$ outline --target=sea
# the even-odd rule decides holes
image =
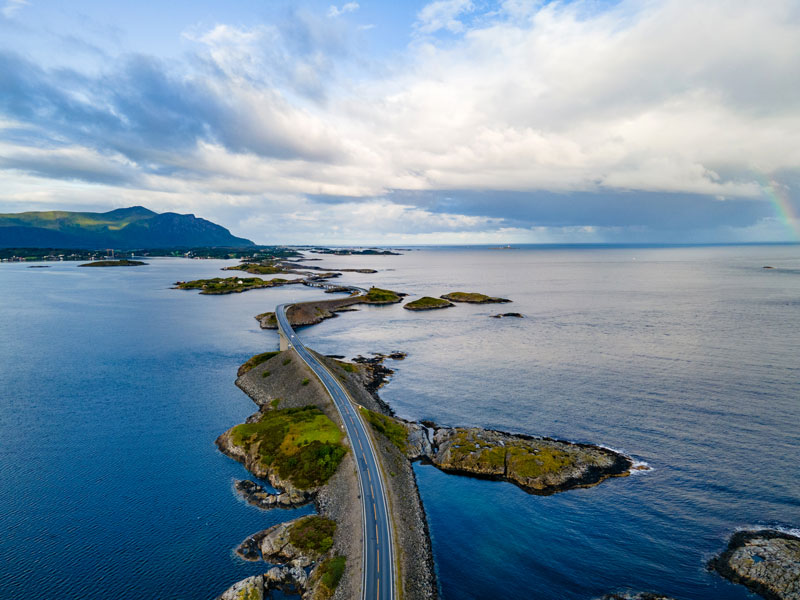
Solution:
[[[340,282],[407,292],[410,299],[456,291],[480,292],[513,300],[507,305],[466,305],[430,312],[408,312],[399,305],[362,308],[298,331],[307,345],[323,353],[352,357],[396,350],[408,353],[406,360],[386,362],[396,372],[380,393],[400,417],[452,426],[477,426],[603,445],[625,452],[650,470],[549,496],[530,495],[511,484],[450,475],[418,462],[414,467],[431,534],[440,597],[446,600],[485,599],[590,600],[612,592],[651,591],[683,600],[742,600],[755,597],[705,568],[736,529],[756,527],[800,528],[800,244],[696,247],[558,246],[407,248],[398,256],[337,256],[305,253],[323,268],[375,268],[376,274],[343,273]],[[313,511],[313,507],[263,511],[238,499],[232,484],[248,472],[215,449],[214,438],[255,411],[253,403],[234,385],[237,367],[253,354],[278,348],[277,333],[260,330],[254,316],[285,302],[323,298],[321,291],[299,285],[221,296],[171,289],[175,281],[222,276],[220,269],[236,261],[148,258],[146,267],[88,269],[69,262],[0,264],[0,597],[4,599],[213,599],[237,580],[265,570],[263,565],[241,561],[231,550],[251,533]],[[504,312],[520,312],[524,317],[491,318]]]

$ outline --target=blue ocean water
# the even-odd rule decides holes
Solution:
[[[436,296],[451,290],[478,291],[514,299],[507,305],[462,305],[442,311],[413,313],[398,306],[365,308],[301,331],[308,345],[322,352],[349,356],[397,349],[410,353],[381,394],[401,416],[452,425],[474,425],[604,444],[628,452],[654,470],[547,497],[530,496],[512,485],[453,476],[424,465],[414,466],[428,516],[442,597],[448,600],[475,598],[589,599],[619,589],[655,590],[683,600],[749,598],[748,592],[706,571],[705,564],[735,528],[756,525],[800,527],[800,359],[800,245],[693,248],[443,248],[414,250],[399,256],[324,256],[317,266],[380,268],[376,275],[348,273],[341,280]],[[0,598],[23,598],[43,589],[58,589],[61,598],[212,598],[232,582],[261,569],[232,557],[230,549],[248,534],[294,515],[291,511],[261,512],[235,499],[230,482],[246,472],[215,450],[213,438],[254,411],[251,402],[232,385],[237,365],[253,353],[276,347],[276,336],[259,330],[253,316],[287,300],[319,297],[319,292],[295,286],[213,298],[167,288],[175,280],[218,275],[222,261],[161,260],[133,269],[81,269],[66,263],[39,270],[0,264],[0,441]],[[491,319],[490,314],[521,311],[525,319]]]

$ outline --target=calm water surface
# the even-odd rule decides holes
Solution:
[[[425,249],[393,257],[324,257],[319,266],[379,268],[378,275],[344,274],[343,281],[378,285],[421,296],[463,289],[513,298],[514,304],[458,307],[416,314],[397,306],[364,308],[302,331],[306,343],[323,352],[350,356],[398,349],[410,353],[381,395],[404,417],[454,425],[476,425],[603,444],[626,451],[654,468],[648,473],[547,497],[530,496],[509,484],[446,475],[429,466],[414,466],[430,524],[442,596],[447,600],[474,598],[588,599],[618,589],[653,590],[687,600],[749,598],[745,590],[705,571],[704,565],[737,527],[760,525],[800,527],[800,359],[800,246],[650,249]],[[0,380],[3,384],[0,411],[0,598],[24,598],[43,589],[58,589],[61,598],[213,598],[232,582],[264,568],[237,560],[229,551],[248,534],[306,511],[259,511],[237,500],[230,485],[245,470],[216,451],[213,438],[254,411],[252,403],[232,385],[237,365],[253,353],[277,347],[276,335],[260,331],[252,316],[286,300],[319,297],[318,292],[296,286],[214,298],[167,289],[175,280],[218,276],[222,261],[151,260],[147,268],[87,270],[63,263],[44,269],[0,265]],[[525,319],[490,319],[490,315],[511,310],[525,314]]]

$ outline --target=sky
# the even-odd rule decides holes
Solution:
[[[0,0],[0,212],[39,210],[104,211],[131,205],[201,215],[261,244],[715,243],[800,241],[800,1],[794,0],[526,1],[436,0],[432,2],[203,0],[142,3],[89,0]]]

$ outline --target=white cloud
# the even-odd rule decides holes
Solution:
[[[458,33],[464,31],[464,24],[458,19],[461,15],[474,10],[474,6],[470,0],[437,0],[424,6],[419,12],[417,16],[417,21],[415,25],[419,32],[425,34],[432,34],[442,29],[446,29],[453,33]]]
[[[9,19],[13,18],[16,13],[24,6],[29,5],[29,2],[26,0],[6,0],[6,4],[0,10],[5,18]]]
[[[469,0],[441,0],[420,9],[407,51],[388,66],[366,61],[342,46],[358,29],[344,19],[301,22],[298,37],[276,26],[235,27],[223,24],[185,35],[195,43],[195,62],[181,66],[180,81],[201,83],[216,122],[188,148],[147,148],[153,165],[113,153],[103,167],[104,148],[83,136],[67,149],[42,148],[34,152],[8,142],[0,150],[15,179],[36,198],[42,198],[48,170],[53,177],[84,177],[100,182],[117,176],[127,182],[119,197],[151,201],[155,209],[199,206],[210,214],[221,206],[262,210],[282,225],[269,232],[321,230],[319,222],[304,226],[306,214],[334,223],[349,241],[358,241],[357,230],[385,235],[454,236],[509,229],[502,223],[483,217],[439,213],[388,202],[391,190],[598,191],[618,190],[751,198],[763,195],[755,176],[800,172],[800,52],[800,6],[793,0],[738,4],[735,11],[725,0],[642,2],[625,0],[599,12],[595,2],[535,3],[507,0],[500,11],[465,22],[462,15],[479,12]],[[524,237],[613,235],[613,230],[547,230],[513,228],[513,242]],[[350,197],[352,202],[325,205],[305,199],[318,195]],[[333,17],[358,9],[355,2],[331,7]],[[72,183],[51,196],[54,200],[76,197]],[[0,127],[19,127],[19,115],[4,115]],[[430,34],[443,30],[456,34],[443,41]],[[9,185],[0,200],[12,198]]]
[[[331,5],[328,10],[327,15],[328,17],[335,18],[340,16],[343,14],[350,13],[358,10],[359,6],[358,2],[348,2],[343,4],[340,8],[334,5]]]

